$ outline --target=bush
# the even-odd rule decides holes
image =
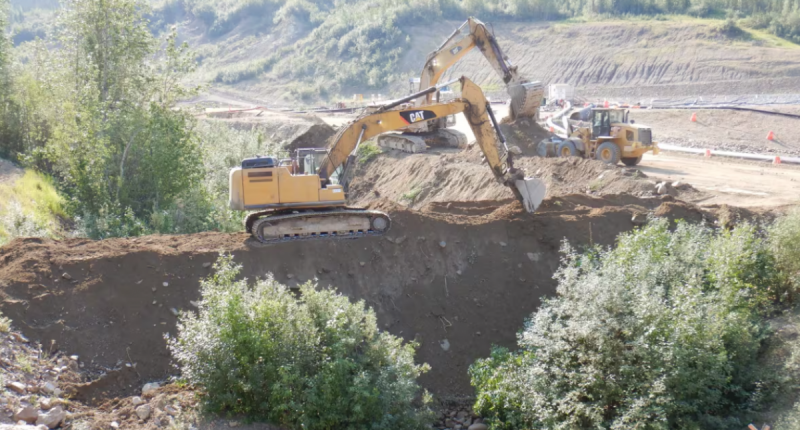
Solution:
[[[366,163],[382,153],[381,148],[374,142],[370,141],[364,143],[359,146],[357,157],[359,163],[362,164]]]
[[[785,288],[778,292],[782,300],[792,301],[797,290],[800,286],[800,207],[792,210],[784,216],[780,217],[770,226],[769,231],[770,247],[772,252],[776,259],[776,264],[787,281]]]
[[[267,421],[291,429],[374,428],[423,429],[430,418],[427,409],[414,407],[414,399],[420,392],[414,380],[429,367],[414,364],[414,344],[404,344],[400,338],[378,330],[374,312],[365,308],[363,302],[350,303],[346,297],[329,290],[317,290],[313,283],[301,285],[299,299],[269,276],[249,287],[246,280],[237,280],[242,266],[235,266],[231,256],[221,256],[215,266],[215,274],[202,281],[199,314],[189,313],[180,315],[177,338],[169,339],[170,349],[187,381],[201,388],[207,410],[218,413],[244,414],[250,419]]]
[[[577,253],[565,244],[563,264],[555,276],[558,281],[558,297],[545,301],[519,334],[520,353],[495,352],[492,357],[477,362],[469,369],[478,394],[476,409],[490,420],[493,428],[611,428],[669,429],[742,428],[748,422],[742,419],[765,406],[775,394],[774,376],[759,367],[758,358],[768,329],[764,319],[777,299],[777,288],[781,283],[767,242],[753,225],[744,224],[728,232],[717,232],[704,227],[681,223],[671,232],[667,221],[657,220],[641,230],[620,236],[615,249]]]

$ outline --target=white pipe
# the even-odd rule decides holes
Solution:
[[[776,156],[774,155],[769,155],[745,153],[725,151],[715,150],[711,150],[711,155],[723,156],[763,161],[773,161]],[[660,150],[700,154],[705,154],[706,150],[697,148],[690,148],[667,144],[660,144],[659,142],[658,146]],[[800,164],[800,157],[780,157],[782,163],[789,163]]]
[[[553,120],[561,117],[572,109],[572,105],[570,102],[566,102],[565,108],[557,112],[546,120],[546,124],[550,127],[552,127],[555,133],[556,134],[563,138],[568,138],[567,133],[566,124],[564,127],[554,124]]]

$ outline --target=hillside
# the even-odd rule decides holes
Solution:
[[[800,79],[800,51],[796,45],[754,31],[732,39],[717,32],[720,20],[677,20],[673,21],[608,21],[584,23],[496,22],[492,26],[505,52],[527,77],[547,83],[565,82],[577,85],[580,95],[585,97],[628,96],[649,98],[714,95],[743,95],[796,93]],[[348,98],[354,93],[402,94],[407,88],[407,78],[418,74],[426,56],[462,22],[450,20],[431,25],[403,27],[409,36],[392,76],[385,76],[387,83],[372,89],[365,83],[340,87],[330,74],[347,62],[337,58],[317,61],[310,76],[297,78],[298,71],[288,72],[285,68],[313,57],[300,48],[308,45],[312,29],[296,21],[285,21],[266,31],[254,22],[245,21],[228,33],[217,38],[208,37],[201,22],[188,21],[180,26],[181,35],[204,56],[198,79],[214,82],[214,87],[272,102],[342,96]],[[474,51],[454,66],[447,77],[467,75],[491,93],[501,93],[501,82],[478,51]],[[245,80],[241,71],[270,58],[273,53],[289,48],[286,57],[277,60],[271,69],[262,71]],[[337,95],[336,88],[343,88],[342,93]]]

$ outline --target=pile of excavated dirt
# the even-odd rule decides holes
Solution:
[[[335,129],[314,114],[295,114],[272,111],[250,110],[246,111],[221,111],[208,113],[209,121],[221,121],[236,129],[245,130],[259,130],[269,141],[279,143],[282,148],[287,151],[292,151],[299,148],[309,148],[326,147],[328,141],[335,133]]]
[[[432,203],[453,202],[476,202],[488,201],[504,203],[513,201],[514,197],[509,188],[497,181],[489,167],[482,161],[480,150],[474,147],[466,151],[446,151],[410,154],[392,150],[381,155],[359,168],[350,186],[349,197],[352,204],[364,206],[381,199],[387,199],[414,208],[422,208]],[[517,159],[515,166],[524,169],[527,175],[541,179],[546,183],[549,197],[578,193],[588,193],[597,195],[626,193],[638,196],[652,196],[656,186],[642,173],[635,169],[610,166],[599,161],[575,158],[547,158],[522,156]]]
[[[271,273],[281,282],[290,286],[316,278],[321,287],[335,287],[354,300],[361,299],[375,309],[381,327],[408,340],[416,339],[421,345],[416,358],[433,366],[420,382],[441,398],[458,398],[472,394],[466,369],[476,358],[486,356],[494,344],[514,347],[517,332],[544,297],[555,295],[553,275],[559,263],[561,241],[565,238],[575,245],[612,244],[619,233],[633,228],[632,215],[656,211],[663,216],[702,221],[706,216],[694,208],[667,197],[642,199],[627,195],[611,195],[599,198],[578,194],[547,200],[536,215],[526,214],[516,202],[506,205],[440,206],[426,213],[412,212],[385,200],[373,204],[392,215],[393,227],[387,236],[348,240],[324,240],[265,245],[255,243],[247,234],[208,233],[179,236],[150,236],[131,239],[87,240],[18,239],[0,249],[0,308],[26,336],[52,349],[78,355],[86,371],[102,377],[74,388],[73,398],[86,404],[101,404],[104,400],[137,393],[145,382],[163,380],[175,372],[163,336],[175,334],[176,312],[194,310],[192,302],[199,298],[199,280],[212,272],[210,265],[221,252],[232,252],[236,261],[244,266],[243,275],[251,279]]]

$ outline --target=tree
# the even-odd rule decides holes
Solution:
[[[193,58],[186,45],[178,45],[174,30],[161,42],[150,33],[145,15],[149,6],[144,0],[66,0],[56,22],[60,49],[51,53],[49,70],[53,92],[60,97],[58,117],[44,155],[57,175],[64,179],[66,192],[72,197],[72,209],[78,214],[121,213],[129,207],[137,217],[148,218],[150,214],[171,205],[178,195],[198,184],[202,159],[193,133],[194,121],[188,113],[173,109],[175,101],[194,92],[181,84],[181,79],[194,68]]]
[[[7,13],[9,6],[8,0],[0,0],[0,155],[9,157],[9,149],[17,138],[17,131],[16,122],[13,116],[15,110],[12,98],[11,63],[11,44],[5,32],[7,25]]]

